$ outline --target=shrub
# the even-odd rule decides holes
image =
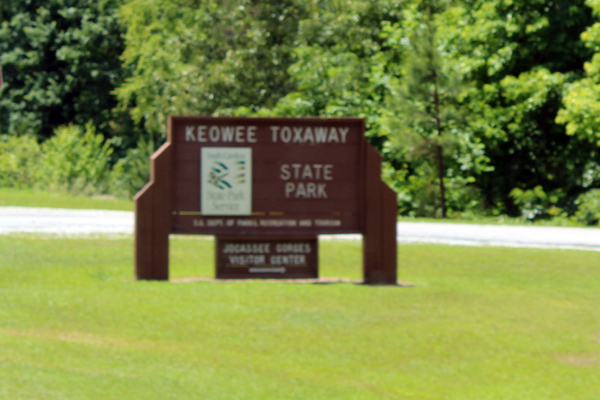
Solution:
[[[136,148],[128,150],[127,154],[116,163],[110,175],[110,192],[117,197],[124,198],[131,198],[145,185],[149,182],[150,176],[150,158],[155,149],[154,142],[145,140],[142,136]]]
[[[597,225],[600,220],[600,189],[592,189],[585,193],[579,195],[575,203],[578,205],[578,209],[575,214],[575,216],[579,221],[589,225]]]
[[[109,141],[104,141],[102,134],[96,134],[94,126],[90,123],[84,127],[73,125],[64,126],[57,129],[54,136],[44,142],[41,146],[41,155],[37,171],[37,187],[45,190],[67,191],[73,194],[93,194],[106,193],[108,189],[109,160],[113,150]]]
[[[567,216],[566,212],[557,206],[566,194],[560,189],[555,190],[547,194],[540,185],[532,189],[524,190],[517,188],[511,189],[510,196],[521,211],[522,217],[530,221],[541,219],[566,218]]]
[[[40,147],[35,138],[31,136],[22,136],[0,135],[0,187],[30,188],[35,184],[37,163],[40,155]]]

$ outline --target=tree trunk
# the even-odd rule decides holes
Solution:
[[[436,153],[438,172],[439,183],[440,193],[440,200],[441,204],[442,218],[447,218],[446,211],[445,188],[444,182],[443,163],[443,152],[441,144],[436,144]]]
[[[443,155],[443,150],[441,145],[438,141],[435,146],[439,182],[440,194],[440,199],[442,215],[442,218],[447,218],[446,207],[444,178]],[[440,106],[437,81],[437,76],[435,76],[436,81],[435,82],[434,98],[435,110],[435,115],[436,127],[438,135],[438,138],[441,138],[442,132],[440,117]]]

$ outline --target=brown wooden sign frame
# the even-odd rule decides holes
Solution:
[[[364,138],[364,118],[234,118],[173,116],[168,119],[168,141],[151,156],[151,180],[135,197],[135,274],[137,279],[154,280],[169,280],[169,235],[173,233],[196,234],[212,234],[218,236],[256,235],[256,230],[235,228],[195,226],[196,221],[205,221],[200,217],[193,219],[192,215],[202,215],[198,212],[179,210],[183,190],[189,193],[188,188],[178,180],[178,170],[183,168],[180,159],[186,155],[181,144],[185,124],[227,124],[241,126],[272,125],[343,126],[350,127],[357,152],[353,159],[357,162],[357,213],[348,219],[356,222],[336,228],[283,229],[275,228],[263,229],[260,234],[266,236],[288,237],[329,233],[361,233],[363,237],[363,279],[366,284],[397,284],[397,256],[396,231],[397,209],[396,194],[381,179],[381,156]],[[200,157],[199,152],[194,152],[194,157]],[[310,152],[306,146],[303,154]],[[250,216],[245,219],[255,218]]]

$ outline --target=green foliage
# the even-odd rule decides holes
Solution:
[[[564,101],[564,108],[559,111],[556,120],[559,123],[566,125],[567,133],[571,135],[577,135],[600,147],[600,144],[600,107],[600,85],[596,84],[593,79],[586,78],[573,83],[566,88],[566,95]]]
[[[539,69],[514,77],[506,77],[496,85],[494,90],[491,86],[485,89],[500,102],[493,108],[487,106],[483,113],[485,117],[476,123],[483,125],[488,120],[493,119],[497,121],[498,133],[482,138],[487,148],[486,153],[490,158],[495,171],[483,175],[480,180],[491,204],[500,202],[508,206],[503,212],[515,213],[519,207],[504,196],[515,187],[525,190],[540,185],[548,192],[562,189],[569,195],[562,198],[559,207],[568,209],[572,207],[572,201],[580,189],[580,183],[587,164],[597,159],[597,155],[590,151],[586,141],[567,135],[563,126],[557,124],[553,121],[561,105],[561,92],[566,80],[565,75],[558,73],[553,74],[544,69]]]
[[[0,187],[29,188],[33,186],[36,180],[36,170],[40,155],[40,147],[35,138],[28,135],[20,136],[0,135]]]
[[[564,108],[560,110],[556,119],[558,123],[566,125],[567,133],[582,138],[600,147],[600,23],[597,22],[588,28],[581,36],[583,43],[595,53],[592,59],[584,64],[586,76],[565,87]],[[588,0],[587,4],[591,6],[597,16],[600,15],[600,3],[596,0]]]
[[[466,80],[473,83],[472,88],[464,93],[464,112],[470,116],[470,129],[482,145],[490,168],[480,174],[475,174],[476,184],[484,196],[483,202],[489,211],[517,215],[522,212],[509,194],[514,187],[524,190],[540,185],[548,193],[561,189],[567,193],[558,206],[572,213],[574,200],[580,189],[579,184],[587,163],[598,157],[589,151],[585,141],[567,135],[563,126],[554,121],[562,105],[563,88],[581,75],[583,64],[590,56],[590,52],[581,41],[579,36],[592,22],[591,10],[585,6],[583,0],[571,1],[562,0],[549,3],[544,1],[515,1],[507,2],[499,1],[476,1],[455,6],[444,14],[445,23],[440,24],[440,37],[444,38],[444,50],[456,63]]]
[[[438,76],[446,79],[440,97],[446,97],[440,120],[445,135],[436,138],[435,119],[431,118],[431,88],[414,78],[426,63],[410,44],[427,18],[424,1],[398,1],[350,2],[343,8],[336,7],[337,2],[322,2],[320,9],[301,22],[295,53],[297,60],[288,70],[297,83],[296,89],[280,100],[274,108],[260,111],[258,115],[278,115],[363,116],[367,118],[368,137],[396,172],[388,175],[400,180],[393,185],[398,190],[401,212],[406,215],[434,215],[438,212],[433,199],[440,196],[435,183],[436,161],[431,155],[437,142],[444,147],[444,177],[448,186],[448,207],[450,212],[481,212],[493,215],[504,213],[519,215],[521,211],[510,194],[514,187],[523,190],[540,185],[549,193],[561,189],[565,191],[557,207],[571,213],[575,210],[574,200],[579,193],[587,165],[596,161],[597,155],[588,149],[585,141],[567,135],[563,126],[553,121],[562,105],[563,88],[580,76],[583,63],[591,54],[578,36],[594,21],[583,1],[518,1],[430,2],[437,10],[431,26],[437,31],[433,60],[440,66]],[[409,81],[422,88],[421,93],[408,90]]]
[[[3,138],[3,153],[14,152],[12,159],[1,155],[0,168],[7,173],[0,179],[5,186],[44,185],[16,167],[25,164],[36,144],[23,138],[33,134],[41,142],[60,125],[91,123],[115,145],[110,191],[124,197],[131,196],[148,179],[148,153],[165,138],[167,116],[178,114],[258,116],[357,116],[366,118],[368,140],[380,151],[386,164],[385,179],[396,189],[402,215],[440,215],[440,183],[443,179],[448,214],[529,215],[538,218],[573,216],[582,203],[576,200],[585,192],[600,187],[600,116],[600,0],[479,0],[461,1],[439,0],[306,0],[102,0],[94,2],[89,0],[5,0],[0,5],[0,61],[4,69],[5,86],[0,94],[0,131],[20,137],[15,143]],[[537,188],[549,196],[560,193],[555,204],[539,197],[529,201],[523,193],[536,193]],[[430,94],[437,90],[439,105],[438,111]],[[69,182],[54,185],[69,188]]]
[[[111,172],[110,177],[110,192],[114,195],[120,198],[131,198],[150,181],[150,158],[155,150],[154,141],[148,141],[143,137],[141,137],[136,148],[128,150],[127,154],[116,163]]]
[[[390,79],[398,74],[398,55],[390,51],[382,35],[384,24],[401,21],[403,7],[411,1],[405,0],[377,0],[365,2],[352,1],[341,3],[337,1],[311,1],[311,14],[300,22],[293,52],[295,62],[288,69],[294,84],[293,90],[286,96],[280,99],[272,109],[259,111],[257,115],[298,116],[357,116],[366,118],[367,135],[372,143],[380,148],[384,142],[386,133],[380,122],[381,115],[385,113],[385,96]]]
[[[541,186],[539,185],[534,188],[529,190],[522,190],[518,188],[513,189],[510,194],[515,204],[520,208],[522,215],[526,220],[533,221],[539,218],[558,217],[563,217],[565,216],[561,209],[556,206],[564,196],[564,192],[559,189],[550,194],[546,194]]]
[[[147,131],[165,136],[167,116],[179,114],[232,114],[237,107],[246,107],[254,111],[263,106],[271,106],[291,89],[287,69],[291,62],[293,45],[299,18],[305,14],[305,2],[296,0],[275,1],[239,0],[218,1],[214,0],[182,2],[171,0],[130,0],[121,8],[121,16],[127,25],[126,48],[123,58],[125,65],[133,70],[133,75],[116,91],[123,106],[133,104],[132,113],[135,120],[144,124]]]
[[[29,188],[62,192],[69,192],[73,194],[95,194],[106,193],[108,188],[108,175],[110,171],[110,159],[113,149],[109,141],[105,141],[101,134],[96,134],[93,126],[90,122],[85,128],[73,125],[59,127],[54,136],[39,145],[33,136],[16,136],[6,135],[0,136],[0,187]]]
[[[440,26],[440,34],[446,43],[445,50],[457,59],[462,70],[468,77],[481,86],[501,81],[506,76],[517,76],[537,66],[554,72],[569,73],[581,70],[583,64],[592,54],[580,40],[580,34],[593,23],[591,11],[585,4],[585,0],[557,0],[550,2],[543,0],[473,0],[475,1],[455,2],[445,15],[445,23]]]
[[[575,216],[579,221],[587,224],[588,225],[597,225],[600,221],[600,189],[592,189],[578,196],[576,202],[578,209],[575,214]]]
[[[81,193],[90,194],[105,193],[108,187],[109,161],[113,150],[109,142],[104,140],[103,136],[95,133],[95,129],[91,123],[84,128],[74,125],[64,126],[57,129],[56,134],[41,145],[41,153],[36,171],[37,176],[36,187],[49,190],[66,191],[74,194]]]
[[[420,15],[409,37],[400,37],[407,32],[398,24],[385,26],[384,33],[392,45],[399,43],[407,49],[398,49],[407,60],[403,63],[405,72],[395,87],[393,85],[387,100],[389,113],[387,121],[391,143],[400,155],[396,157],[407,164],[411,173],[407,176],[412,185],[413,199],[420,194],[418,203],[426,205],[426,209],[419,207],[416,216],[434,216],[439,213],[444,219],[447,215],[445,182],[449,164],[453,159],[445,160],[458,139],[458,133],[463,125],[458,107],[458,97],[461,90],[459,81],[446,60],[440,55],[436,24],[433,17],[440,12],[433,2],[426,2]]]
[[[102,132],[115,134],[127,128],[127,118],[122,114],[115,114],[112,110],[117,103],[111,91],[122,82],[125,73],[118,58],[123,50],[122,27],[116,14],[120,0],[32,0],[28,1],[3,1],[0,10],[0,61],[3,71],[4,85],[0,94],[0,130],[9,134],[35,134],[41,139],[49,137],[58,126],[70,123],[83,125],[90,121]]]

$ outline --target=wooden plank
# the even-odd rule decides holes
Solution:
[[[322,172],[322,168],[318,171],[319,177],[316,176],[317,172],[313,169],[313,178],[295,179],[291,178],[287,180],[281,179],[281,167],[284,163],[277,163],[273,162],[269,163],[262,162],[254,160],[253,167],[254,184],[264,182],[279,183],[300,181],[331,182],[340,182],[351,183],[356,182],[356,178],[358,174],[358,166],[356,160],[346,163],[335,163],[329,171],[333,179],[325,180]],[[174,178],[176,182],[180,184],[184,182],[194,186],[199,186],[200,178],[199,158],[198,160],[179,160],[175,161],[175,169],[178,173]],[[293,172],[293,167],[289,166],[288,169],[291,175]],[[330,162],[320,162],[321,167]]]
[[[359,214],[348,216],[339,216],[323,215],[322,219],[340,221],[340,226],[317,226],[303,227],[298,224],[292,227],[286,226],[260,226],[260,220],[291,219],[298,222],[300,218],[278,217],[211,217],[207,217],[188,215],[179,215],[173,216],[173,228],[172,233],[185,234],[200,234],[223,235],[230,235],[234,232],[240,235],[257,235],[324,234],[360,233]],[[207,221],[221,220],[225,226],[227,221],[234,220],[234,225],[230,227],[213,225],[209,227]],[[255,222],[256,226],[240,224],[236,222],[239,220]],[[204,221],[203,226],[197,223],[197,221]]]
[[[366,194],[365,225],[363,255],[364,282],[370,284],[397,284],[397,256],[396,233],[397,207],[396,194],[381,179],[381,156],[369,145],[366,152]]]
[[[153,258],[153,279],[158,280],[169,280],[169,235],[172,229],[173,177],[173,168],[172,147],[170,143],[166,143],[151,157],[153,180],[156,187],[154,203],[154,235],[152,252]]]
[[[308,201],[324,203],[341,199],[345,201],[352,200],[358,204],[358,188],[355,182],[323,181],[310,182],[302,181],[291,181],[295,186],[290,186],[290,190],[286,193],[286,182],[258,182],[254,181],[252,197],[254,201],[259,200],[267,200],[280,202],[285,208],[285,203],[302,202]],[[174,184],[176,201],[180,201],[192,197],[199,199],[201,191],[195,181],[175,181]],[[322,185],[322,189],[319,189],[319,185]]]
[[[135,211],[135,269],[136,279],[151,280],[168,280],[169,242],[169,236],[172,226],[171,222],[172,214],[172,147],[167,143],[151,156],[151,181],[134,197]]]
[[[135,268],[135,278],[139,280],[144,279],[151,279],[153,275],[152,253],[148,250],[153,247],[153,191],[152,183],[148,183],[134,198],[135,220],[134,262]]]
[[[253,150],[253,155],[260,163],[273,164],[309,163],[324,164],[351,164],[356,163],[358,158],[359,146],[355,145],[321,145],[317,146],[295,145],[259,144],[254,144],[250,146]],[[201,146],[197,143],[178,143],[175,156],[178,163],[197,162],[200,160],[200,149],[203,147],[207,148],[214,147],[246,147],[244,146],[234,146],[212,145]]]
[[[324,118],[314,117],[292,118],[259,118],[237,117],[221,117],[217,118],[188,116],[173,116],[177,123],[173,130],[172,142],[176,142],[195,143],[192,141],[186,141],[186,127],[196,127],[200,125],[221,127],[226,126],[256,126],[255,134],[258,141],[272,141],[272,135],[271,126],[277,126],[281,127],[286,126],[292,129],[295,127],[311,127],[314,133],[315,128],[324,127],[349,128],[349,131],[346,138],[346,144],[351,144],[359,141],[360,137],[357,133],[364,122],[361,118]],[[226,143],[230,145],[244,146],[249,143],[233,142],[235,143]],[[208,131],[204,136],[206,141],[202,144],[210,145]],[[277,143],[282,143],[279,139]]]
[[[288,204],[281,201],[266,199],[255,199],[252,203],[253,212],[259,213],[278,212],[285,214],[292,214],[303,215],[309,218],[314,214],[318,214],[334,212],[359,212],[358,202],[356,198],[345,196],[334,200],[322,201],[315,199],[301,200],[297,200]],[[200,204],[199,197],[191,195],[187,198],[180,195],[174,201],[174,207],[173,211],[200,211]]]
[[[382,219],[382,274],[378,279],[380,284],[397,284],[397,196],[395,192],[381,181],[383,191],[382,202]]]
[[[363,236],[363,273],[364,283],[373,284],[379,283],[377,277],[382,261],[382,253],[381,249],[382,233],[381,225],[383,217],[381,203],[382,191],[382,187],[380,179],[380,172],[381,158],[375,149],[370,146],[366,146],[365,169],[366,167],[365,200],[365,208],[364,212],[365,220],[365,226]]]

